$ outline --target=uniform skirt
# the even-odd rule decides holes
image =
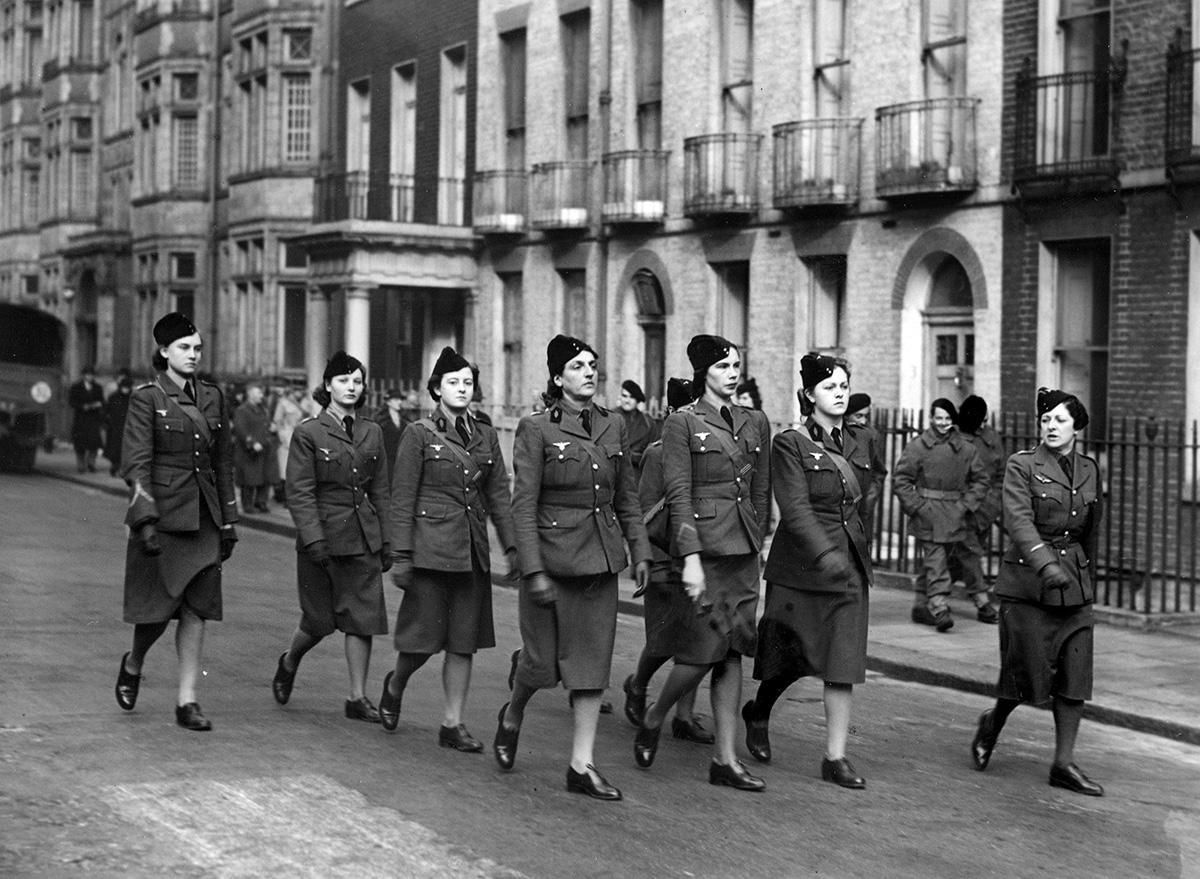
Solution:
[[[732,653],[748,656],[755,656],[757,641],[756,618],[760,579],[760,564],[757,552],[733,556],[701,557],[706,586],[706,592],[699,607],[684,594],[685,599],[674,657],[676,662],[691,665],[708,665],[722,661]]]
[[[220,554],[220,531],[209,515],[201,514],[198,532],[157,532],[163,553],[154,557],[145,556],[140,539],[131,535],[127,544],[123,614],[124,622],[136,624],[164,622],[179,617],[181,608],[185,606],[196,615],[205,620],[221,620],[223,615]]]
[[[1035,603],[1002,598],[1000,604],[1000,639],[1001,667],[997,689],[999,697],[1039,705],[1049,702],[1056,695],[1082,701],[1091,699],[1093,682],[1093,635],[1094,617],[1092,605],[1074,607],[1049,607]]]
[[[618,600],[617,576],[613,573],[581,577],[549,577],[557,592],[556,602],[550,606],[539,606],[530,598],[526,589],[521,589],[519,597],[519,622],[523,644],[515,678],[526,685],[537,688],[553,687],[560,681],[567,690],[603,690],[608,686],[615,635]]]
[[[680,627],[686,622],[684,616],[691,604],[684,591],[679,571],[669,571],[662,573],[654,572],[644,597],[644,618],[646,642],[643,655],[650,658],[671,658],[675,654]]]
[[[363,636],[386,634],[388,630],[379,555],[366,553],[350,556],[333,556],[327,568],[315,563],[304,552],[297,552],[297,579],[299,599],[302,616],[299,627],[305,633],[318,639],[336,631]]]
[[[472,571],[448,572],[414,568],[411,585],[404,587],[404,596],[396,618],[394,641],[395,649],[400,653],[431,654],[443,651],[461,654],[471,654],[482,648],[495,647],[495,642],[490,574],[475,566]]]
[[[806,676],[819,677],[826,682],[840,684],[857,684],[865,681],[869,599],[868,587],[862,572],[854,568],[850,588],[838,593],[797,590],[768,581],[766,593],[764,614],[759,627],[759,646],[753,676],[757,680],[781,678],[794,680]]]

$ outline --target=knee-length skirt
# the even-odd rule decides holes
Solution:
[[[732,653],[747,656],[755,656],[757,641],[756,619],[760,580],[759,557],[755,552],[733,556],[701,557],[707,590],[699,606],[687,598],[679,629],[674,657],[676,662],[694,665],[707,665],[722,661]]]
[[[1054,695],[1082,701],[1091,699],[1093,683],[1093,637],[1094,615],[1092,605],[1074,607],[1049,607],[1034,603],[1001,598],[999,623],[1001,666],[998,684],[998,697],[1039,705],[1048,703]]]
[[[299,629],[314,637],[324,637],[336,631],[363,636],[387,634],[388,626],[379,555],[369,553],[333,557],[327,567],[317,564],[303,552],[297,552],[297,585],[302,616]]]
[[[124,590],[123,617],[125,622],[134,624],[163,622],[179,616],[181,607],[185,607],[204,620],[221,620],[223,615],[220,551],[220,531],[210,516],[201,514],[199,530],[192,532],[158,531],[162,554],[151,557],[143,553],[141,540],[131,534],[127,544]]]
[[[481,649],[495,646],[491,584],[490,575],[476,565],[472,571],[448,572],[419,568],[414,569],[412,583],[404,588],[404,595],[395,620],[394,648],[401,653],[431,654],[443,651],[461,654],[472,654]]]
[[[615,635],[618,600],[617,577],[614,573],[580,577],[550,577],[558,595],[555,604],[548,606],[537,605],[523,588],[519,596],[519,622],[523,645],[516,674],[517,680],[529,686],[540,688],[554,687],[560,680],[568,690],[602,690],[608,686]]]
[[[672,658],[675,653],[681,627],[686,623],[685,617],[692,603],[685,594],[679,572],[673,571],[653,575],[644,596],[645,656],[656,658]]]

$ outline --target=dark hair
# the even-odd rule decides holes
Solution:
[[[162,372],[166,370],[168,366],[168,362],[159,350],[157,346],[152,355],[152,367],[155,371]]]
[[[806,395],[806,388],[803,387],[797,390],[797,397],[800,407],[802,417],[809,417],[815,409],[815,405]],[[851,376],[851,370],[848,361],[840,358],[835,358],[834,369],[839,368],[843,370],[846,375],[848,382]]]
[[[762,407],[761,395],[755,378],[749,378],[737,385],[736,394],[748,394],[751,398],[753,408],[761,411]]]
[[[556,384],[553,377],[548,379],[546,391],[542,395],[547,407],[552,405],[563,397],[563,391],[562,387]]]

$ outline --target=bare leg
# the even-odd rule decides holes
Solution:
[[[594,764],[594,745],[599,716],[602,690],[572,690],[571,694],[574,722],[571,768],[580,773],[584,773],[589,764]]]
[[[827,730],[826,759],[837,760],[845,757],[845,753],[852,702],[852,685],[825,682],[824,688],[824,704]]]
[[[357,700],[365,696],[365,683],[368,672],[372,645],[372,639],[368,636],[345,634],[345,653],[348,666],[351,688],[350,700]]]
[[[717,762],[726,765],[733,765],[737,759],[734,741],[742,690],[741,656],[735,654],[728,657],[716,666],[711,689],[711,702],[713,711],[715,732],[714,756]]]
[[[469,654],[463,654],[447,652],[444,659],[442,678],[444,694],[444,710],[443,727],[457,727],[461,722],[462,712],[471,678],[473,657]]]
[[[694,710],[697,692],[700,681],[698,680],[695,686],[687,690],[681,695],[676,703],[675,710],[675,716],[679,719],[685,721],[690,721],[694,719],[695,714]]]
[[[1074,762],[1074,749],[1083,711],[1083,701],[1055,696],[1053,702],[1053,713],[1055,724],[1055,764],[1064,766]]]
[[[175,641],[179,666],[179,686],[176,705],[183,705],[197,701],[196,692],[196,685],[200,673],[205,621],[185,607],[180,609],[180,617],[176,627]]]

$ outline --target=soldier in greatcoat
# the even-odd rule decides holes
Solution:
[[[756,618],[760,579],[760,555],[769,515],[770,467],[770,426],[763,412],[738,406],[732,401],[741,373],[741,353],[731,341],[714,335],[695,335],[686,351],[693,368],[692,390],[696,403],[668,415],[663,430],[664,477],[674,555],[682,560],[681,581],[696,607],[687,616],[688,628],[677,640],[675,664],[657,701],[647,708],[634,745],[635,762],[644,769],[653,764],[663,721],[672,705],[711,670],[711,698],[715,730],[714,752],[708,775],[710,783],[747,791],[763,791],[765,781],[750,774],[736,756],[734,740],[742,683],[742,656],[754,656],[757,641]]]
[[[514,674],[511,700],[500,710],[493,752],[501,769],[512,769],[527,704],[537,689],[555,686],[560,680],[570,692],[574,721],[572,756],[566,777],[566,789],[604,800],[621,800],[621,792],[599,773],[593,763],[594,742],[602,694],[608,684],[615,636],[618,597],[617,574],[627,566],[626,543],[633,561],[638,588],[647,586],[651,554],[638,499],[628,442],[620,417],[593,403],[598,373],[596,351],[579,339],[558,335],[547,346],[548,409],[521,419],[515,436],[513,515],[519,565],[524,577],[519,599],[519,619],[523,644]]]
[[[177,312],[164,316],[152,329],[157,348],[152,361],[158,373],[153,381],[137,386],[131,395],[124,427],[122,476],[131,487],[131,499],[125,520],[129,529],[124,586],[124,620],[135,625],[132,649],[121,659],[115,691],[117,702],[125,711],[135,708],[145,655],[173,619],[177,620],[176,646],[180,668],[175,721],[182,727],[199,732],[213,728],[195,700],[206,620],[221,620],[223,611],[221,587],[222,563],[229,558],[237,538],[230,429],[220,387],[196,378],[202,347],[201,337],[188,318]]]
[[[1048,784],[1086,795],[1103,796],[1103,787],[1089,779],[1074,763],[1074,750],[1085,701],[1092,697],[1096,557],[1103,514],[1103,496],[1098,462],[1077,449],[1079,434],[1088,425],[1088,412],[1080,400],[1066,391],[1039,389],[1036,403],[1042,440],[1036,448],[1016,453],[1007,460],[1003,486],[1003,524],[1010,538],[995,588],[999,600],[1001,665],[996,706],[981,715],[971,749],[975,769],[986,770],[1003,725],[1019,703],[1052,704],[1055,727],[1055,753]]]
[[[402,697],[411,675],[435,653],[445,651],[442,675],[444,693],[443,716],[438,739],[440,746],[466,752],[481,752],[484,745],[470,734],[461,719],[476,651],[495,646],[487,521],[490,516],[509,560],[509,573],[514,572],[516,563],[508,476],[496,429],[475,419],[469,411],[476,379],[472,365],[451,347],[445,347],[434,366],[426,388],[437,406],[432,414],[407,426],[400,438],[392,479],[391,530],[394,559],[392,581],[405,592],[395,625],[396,668],[386,676],[379,706],[383,728],[394,731],[398,723]]]
[[[373,635],[387,633],[387,617],[381,575],[393,565],[387,530],[390,504],[382,434],[378,424],[357,414],[365,401],[365,366],[357,359],[340,350],[328,361],[323,374],[323,386],[312,395],[323,411],[295,427],[288,458],[287,503],[297,531],[297,580],[301,618],[288,650],[280,656],[272,686],[275,701],[285,705],[290,698],[298,666],[303,656],[334,631],[342,631],[351,689],[343,708],[346,718],[379,723],[378,708],[364,695]]]

